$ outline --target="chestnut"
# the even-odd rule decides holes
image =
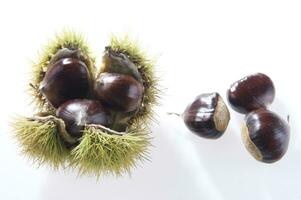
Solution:
[[[80,98],[88,98],[90,91],[90,75],[87,67],[85,63],[80,60],[76,58],[63,58],[49,64],[50,65],[40,86],[40,91],[54,108],[58,108],[61,104],[68,100]]]
[[[267,163],[272,163],[277,161],[283,157],[286,152],[288,148],[289,141],[290,135],[290,129],[288,123],[276,114],[268,110],[264,109],[258,109],[248,114],[245,118],[245,123],[242,129],[242,135],[243,141],[247,149],[256,160]]]
[[[219,94],[215,92],[216,93],[208,93],[202,94],[196,97],[194,101],[187,107],[183,114],[183,118],[186,125],[192,132],[202,137],[211,139],[215,139],[221,137],[225,131],[228,125],[230,119],[230,115],[229,111],[222,98]]]
[[[143,80],[137,66],[136,66],[128,56],[121,52],[117,52],[113,50],[110,46],[106,46],[104,54],[103,57],[103,61],[102,72],[115,73],[127,75],[131,76],[141,83],[143,83]]]
[[[137,110],[140,106],[143,97],[144,89],[143,85],[133,78],[133,77],[126,75],[114,73],[101,73],[97,78],[95,82],[94,91],[97,100],[104,102],[107,106],[116,111],[129,112]]]
[[[230,104],[233,109],[239,113],[246,114],[254,110],[261,108],[265,108],[274,101],[275,94],[275,90],[274,85],[271,79],[266,75],[261,73],[257,73],[245,77],[233,83],[230,88],[227,92],[227,97]]]
[[[90,124],[102,125],[107,127],[111,124],[111,119],[110,114],[100,102],[95,100],[79,99],[71,100],[64,103],[57,109],[56,114],[57,117],[62,119],[65,123],[67,132],[73,137],[78,138],[82,136],[82,131],[85,125]]]

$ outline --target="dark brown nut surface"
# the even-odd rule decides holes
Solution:
[[[40,90],[45,97],[48,101],[53,107],[57,108],[63,103],[68,100],[80,98],[85,98],[89,95],[90,89],[90,76],[87,67],[84,62],[80,61],[79,59],[73,58],[63,58],[52,64],[49,67],[43,80],[40,87]]]
[[[90,124],[94,124],[98,125],[99,124],[105,126],[109,126],[111,122],[110,115],[109,113],[103,106],[99,101],[93,100],[79,99],[71,100],[66,102],[59,107],[56,112],[57,117],[63,119],[65,123],[67,132],[72,136],[77,138],[82,136],[82,131],[85,125]]]
[[[225,131],[228,125],[230,118],[230,114],[228,109],[220,95],[217,93],[208,93],[200,95],[188,106],[183,114],[184,121],[186,125],[191,131],[200,136],[206,138],[215,139],[221,137]]]
[[[245,123],[242,129],[242,135],[243,141],[247,149],[255,159],[267,163],[272,163],[277,161],[283,157],[286,152],[288,148],[289,141],[290,135],[290,129],[288,123],[282,119],[276,114],[272,112],[265,109],[259,109],[248,114],[245,119]]]
[[[143,85],[133,78],[131,76],[113,73],[101,73],[95,81],[94,92],[97,100],[104,102],[107,106],[114,110],[125,112],[130,112],[135,110],[139,108],[141,104],[142,99],[144,90]]]
[[[245,77],[233,83],[227,92],[227,97],[230,104],[233,109],[239,113],[246,114],[254,110],[261,108],[265,108],[273,102],[275,95],[275,90],[274,85],[271,79],[266,75],[261,73],[257,73]]]

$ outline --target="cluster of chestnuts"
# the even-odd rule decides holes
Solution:
[[[34,117],[18,119],[14,125],[15,132],[22,145],[24,150],[41,163],[48,162],[58,167],[67,160],[78,167],[83,173],[92,172],[96,174],[111,172],[118,175],[134,166],[136,161],[145,158],[147,146],[149,145],[149,140],[145,126],[152,113],[152,106],[156,103],[158,91],[156,87],[156,79],[153,73],[153,66],[143,55],[136,46],[126,40],[119,42],[115,40],[105,49],[102,68],[96,76],[94,66],[94,61],[90,56],[87,46],[83,44],[82,39],[73,34],[66,34],[50,47],[35,71],[35,79],[31,85],[34,91],[34,96],[42,107]],[[266,108],[273,102],[275,95],[275,89],[272,80],[264,74],[258,73],[246,77],[232,84],[227,93],[228,102],[235,111],[246,115],[242,131],[242,138],[247,149],[257,160],[268,163],[277,162],[286,152],[288,147],[290,130],[287,122]],[[202,94],[196,97],[194,101],[188,105],[181,116],[189,130],[201,137],[211,139],[216,139],[221,137],[227,129],[230,118],[230,113],[223,99],[217,92]]]
[[[242,135],[243,141],[247,149],[255,159],[267,163],[272,163],[281,159],[286,152],[288,148],[290,133],[290,129],[288,123],[274,112],[268,110],[268,106],[273,102],[275,95],[275,88],[273,82],[267,75],[261,73],[257,73],[245,77],[233,83],[227,93],[228,101],[233,109],[242,114],[246,114],[242,130]]]
[[[106,68],[95,79],[90,73],[85,63],[80,59],[66,53],[66,50],[57,52],[57,55],[54,56],[55,60],[51,60],[43,80],[39,88],[41,92],[47,100],[49,104],[53,106],[56,110],[56,116],[64,121],[66,126],[66,131],[74,138],[80,138],[85,125],[91,124],[103,126],[120,132],[125,131],[128,118],[133,115],[138,111],[141,104],[144,92],[144,88],[143,83],[137,68],[126,56],[121,53],[113,53],[108,47],[105,53],[106,62],[110,62],[110,64],[105,64]],[[113,64],[118,63],[118,67],[122,67],[123,71],[115,72]]]
[[[32,77],[29,84],[30,88],[30,94],[35,104],[35,113],[30,116],[19,116],[12,121],[13,132],[20,145],[21,151],[38,165],[47,164],[56,169],[67,165],[78,170],[79,174],[93,174],[98,177],[103,174],[121,175],[125,173],[130,173],[131,169],[139,162],[148,158],[148,149],[150,145],[150,130],[148,125],[153,117],[153,109],[159,97],[159,93],[154,63],[140,47],[138,43],[132,40],[129,36],[121,37],[112,36],[110,41],[102,54],[101,62],[98,66],[95,58],[82,34],[69,30],[64,30],[46,45],[38,59],[32,66]]]
[[[245,121],[242,130],[242,135],[243,141],[247,149],[252,155],[256,159],[263,162],[270,163],[277,161],[284,155],[287,150],[289,141],[289,127],[288,123],[276,114],[268,110],[267,106],[271,104],[275,96],[275,89],[272,81],[266,74],[258,73],[243,78],[240,80],[233,83],[227,93],[228,100],[232,108],[239,113],[246,114]],[[221,96],[217,93],[206,93],[198,96],[195,99],[192,103],[188,105],[183,114],[176,114],[182,117],[187,128],[200,137],[211,139],[216,139],[222,136],[228,125],[230,118],[230,113]]]
[[[70,54],[66,50],[57,52],[50,64],[39,89],[48,101],[56,110],[56,116],[64,121],[68,134],[73,138],[81,138],[83,129],[86,125],[90,124],[103,126],[119,132],[126,131],[127,123],[131,116],[138,112],[143,98],[144,90],[143,82],[137,68],[125,55],[111,51],[107,47],[104,58],[105,68],[94,80],[86,65],[81,59]],[[273,102],[275,95],[275,89],[272,81],[266,74],[258,73],[243,78],[233,83],[227,93],[228,100],[232,108],[239,113],[246,114],[245,121],[242,132],[242,138],[247,149],[253,156],[256,159],[263,162],[270,163],[277,161],[284,155],[287,150],[289,141],[289,126],[286,121],[282,119],[276,114],[266,108]],[[187,107],[182,115],[184,121],[186,125],[191,131],[200,136],[205,138],[214,139],[221,137],[227,128],[230,118],[230,113],[221,96],[217,93],[207,93],[200,95]]]

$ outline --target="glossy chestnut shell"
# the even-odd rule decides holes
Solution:
[[[230,118],[230,114],[228,109],[220,95],[217,93],[205,93],[207,94],[202,94],[196,97],[196,99],[188,106],[183,114],[184,121],[187,127],[193,132],[199,136],[211,139],[215,139],[221,137],[225,131],[228,125]]]
[[[104,102],[107,106],[114,110],[125,112],[129,112],[137,110],[140,107],[143,96],[144,89],[143,85],[136,80],[131,76],[114,73],[101,73],[95,81],[94,92],[97,100]]]
[[[90,124],[99,124],[105,126],[109,126],[111,122],[110,114],[100,102],[95,100],[79,99],[71,100],[66,102],[59,107],[56,112],[57,117],[62,118],[65,123],[67,132],[72,136],[77,138],[82,136],[82,131],[85,125]]]
[[[274,85],[271,79],[266,75],[261,73],[257,73],[245,77],[233,83],[230,88],[227,92],[227,97],[230,104],[233,109],[242,114],[246,114],[254,110],[261,108],[265,108],[274,101],[275,94],[275,90]]]
[[[79,98],[87,98],[90,92],[90,76],[89,72],[85,63],[80,60],[76,58],[62,58],[55,62],[51,63],[40,86],[41,93],[45,96],[48,101],[53,107],[57,108],[63,103],[68,100]]]
[[[283,157],[286,152],[288,148],[289,141],[290,135],[290,129],[288,123],[276,114],[268,110],[264,109],[259,109],[248,114],[245,118],[245,123],[243,126],[242,135],[243,141],[247,149],[255,159],[267,163],[272,163],[277,161]]]

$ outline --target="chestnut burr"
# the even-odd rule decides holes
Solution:
[[[233,83],[230,88],[227,92],[227,97],[230,104],[233,109],[239,113],[246,114],[254,110],[261,108],[265,108],[273,102],[275,95],[275,90],[274,85],[271,79],[266,75],[261,73],[257,73],[245,77]]]

